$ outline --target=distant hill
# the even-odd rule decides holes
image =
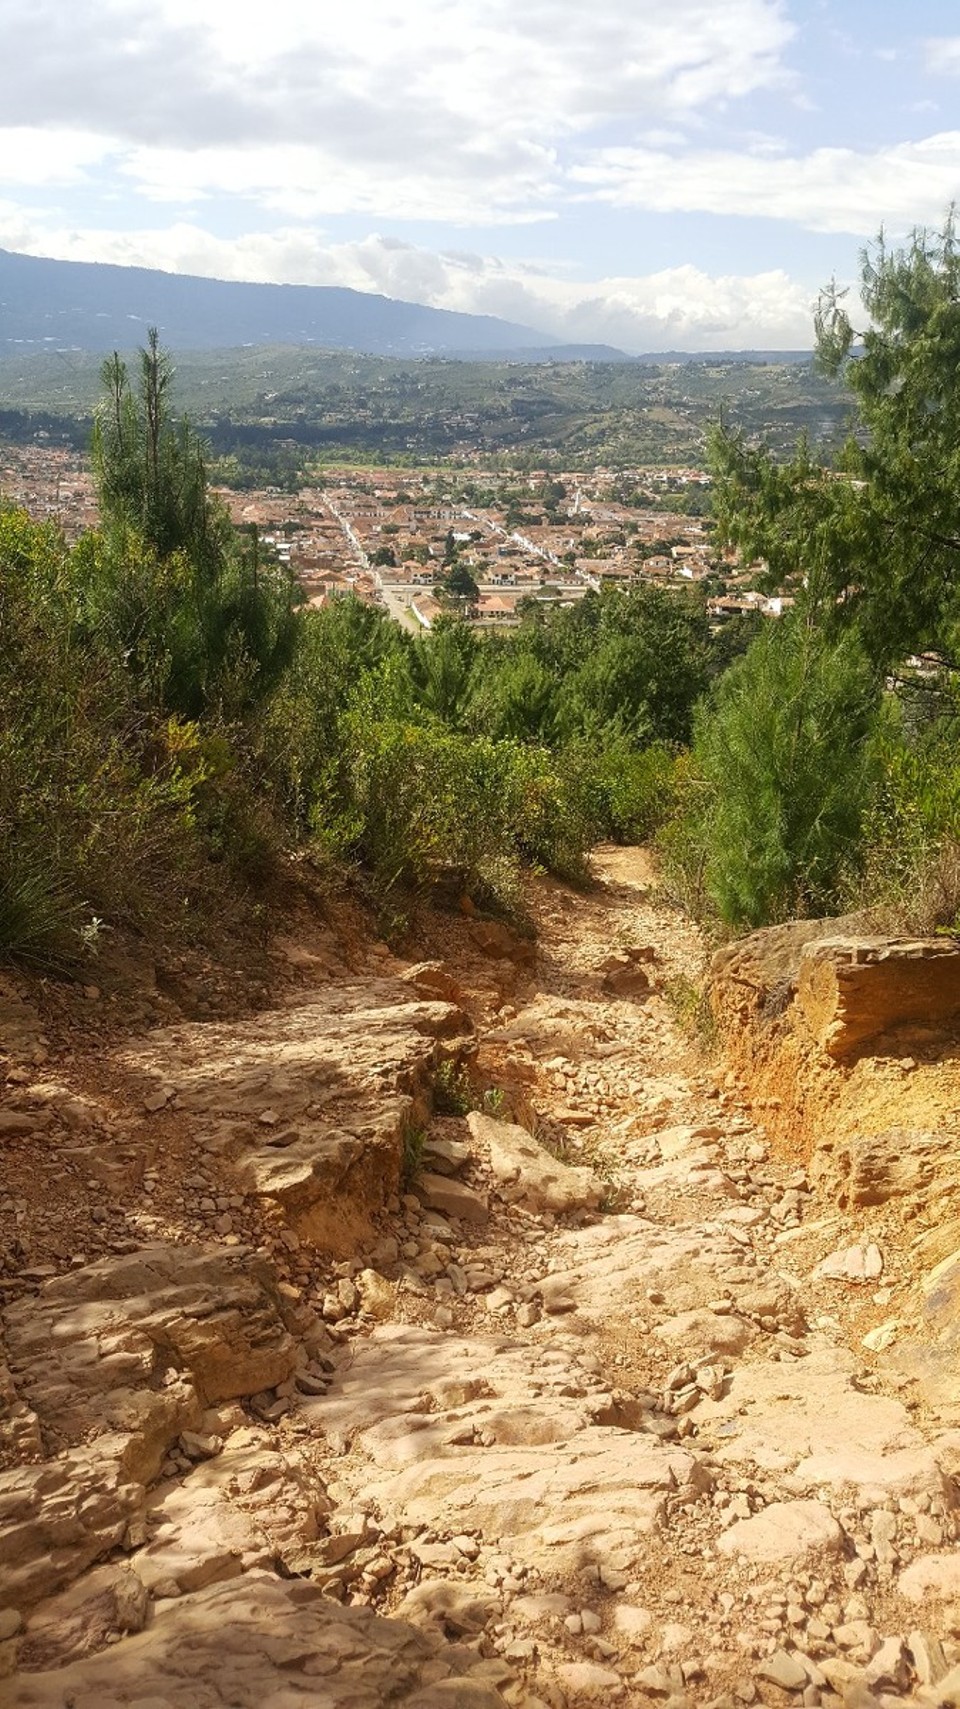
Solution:
[[[640,364],[662,366],[698,364],[721,367],[733,364],[786,366],[811,363],[814,354],[812,349],[800,350],[741,349],[735,350],[700,351],[695,352],[674,350],[643,353],[630,359]]]
[[[126,351],[142,343],[148,326],[158,326],[163,344],[174,350],[222,349],[229,346],[283,344],[347,350],[386,356],[444,355],[501,360],[623,360],[623,353],[606,346],[566,346],[544,333],[494,317],[457,313],[348,289],[230,282],[138,268],[37,258],[0,250],[0,353],[11,355],[53,349],[106,352],[115,348]]]

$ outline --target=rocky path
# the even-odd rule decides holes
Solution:
[[[410,1709],[572,1709],[590,1703],[686,1705],[960,1703],[960,1552],[956,1547],[960,1431],[917,1403],[915,1388],[880,1356],[903,1278],[883,1230],[837,1213],[782,1142],[774,1149],[731,1076],[707,1063],[679,1024],[694,1009],[702,950],[689,926],[660,903],[642,851],[600,853],[599,886],[586,898],[545,883],[538,892],[538,955],[520,967],[497,932],[452,939],[442,962],[408,968],[383,956],[345,981],[311,984],[310,953],[300,950],[301,991],[250,1022],[182,1024],[123,1046],[93,1075],[14,1066],[2,1112],[20,1259],[7,1269],[5,1431],[10,1470],[0,1475],[0,1630],[13,1704],[140,1709],[408,1705]],[[40,1142],[54,1164],[39,1217],[26,1177]]]

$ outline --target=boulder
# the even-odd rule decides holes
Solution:
[[[733,1313],[718,1313],[706,1308],[699,1308],[667,1318],[656,1327],[654,1333],[684,1354],[698,1359],[717,1355],[738,1356],[755,1339],[757,1331],[746,1319]]]
[[[486,1149],[492,1173],[497,1181],[508,1190],[508,1196],[534,1212],[561,1213],[599,1205],[603,1189],[590,1168],[569,1166],[558,1160],[525,1129],[516,1124],[500,1121],[479,1112],[471,1112],[467,1119],[471,1135]]]
[[[489,1210],[485,1195],[459,1181],[424,1170],[413,1183],[414,1190],[425,1206],[474,1225],[482,1225],[488,1220]]]

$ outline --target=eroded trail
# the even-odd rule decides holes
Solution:
[[[66,1068],[56,1094],[23,1068],[8,1100],[13,1171],[42,1145],[51,1164],[44,1233],[29,1207],[16,1212],[35,1274],[5,1310],[10,1471],[0,1481],[10,1604],[23,1616],[15,1681],[11,1701],[25,1705],[338,1706],[493,1709],[498,1705],[821,1703],[949,1702],[960,1569],[954,1538],[960,1435],[918,1410],[862,1344],[886,1304],[890,1256],[819,1203],[803,1168],[753,1122],[732,1079],[707,1064],[678,1024],[693,1003],[702,954],[693,929],[660,902],[642,851],[599,854],[599,887],[585,898],[548,883],[538,891],[538,953],[519,969],[496,931],[452,938],[445,961],[411,969],[382,956],[338,983],[304,949],[291,956],[301,982],[282,1007],[241,1024],[199,1022],[149,1034],[85,1075],[87,1127],[63,1114],[77,1091]],[[70,1210],[83,1261],[49,1261],[75,1171]],[[464,1068],[478,1109],[427,1118],[431,1080],[453,1112],[465,1098]],[[401,1136],[416,1174],[391,1193]]]

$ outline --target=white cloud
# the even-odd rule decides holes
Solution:
[[[843,148],[820,148],[805,156],[782,157],[702,150],[675,157],[650,149],[606,148],[572,171],[588,199],[596,198],[620,207],[636,207],[658,212],[705,212],[792,220],[813,231],[874,235],[880,226],[902,231],[918,223],[940,223],[948,204],[960,195],[960,131],[947,131],[913,142],[895,144],[869,153]]]
[[[163,268],[169,271],[265,282],[338,285],[466,312],[498,315],[573,342],[608,342],[628,350],[806,347],[812,342],[812,292],[779,270],[746,275],[711,276],[690,265],[642,276],[608,277],[580,283],[536,260],[520,263],[462,251],[434,251],[379,235],[348,243],[333,243],[324,234],[299,227],[225,240],[189,224],[132,233],[58,231],[36,220],[28,231],[17,210],[0,202],[0,240],[31,253]]]
[[[786,87],[783,55],[794,33],[781,0],[598,0],[522,0],[355,0],[343,5],[274,0],[268,8],[237,7],[233,0],[70,0],[3,0],[0,53],[19,70],[4,88],[4,124],[55,128],[94,137],[121,156],[126,179],[152,199],[194,201],[216,194],[251,196],[266,207],[300,213],[351,211],[475,222],[540,210],[558,190],[564,152],[576,138],[604,138],[620,128],[632,139],[654,128],[693,123],[761,90]]]
[[[109,145],[105,139],[80,131],[61,128],[44,129],[30,126],[6,127],[0,126],[0,186],[31,188],[46,186],[67,186],[79,183],[87,177],[89,168],[99,165],[109,153]]]
[[[929,73],[953,76],[960,76],[960,36],[928,38],[924,43],[926,69]]]

